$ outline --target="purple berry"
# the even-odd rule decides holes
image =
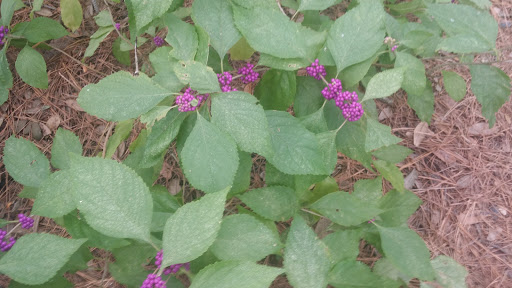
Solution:
[[[162,280],[160,276],[158,276],[155,274],[149,274],[145,280],[140,288],[166,288],[166,283]]]
[[[217,74],[218,80],[221,86],[221,91],[223,92],[225,92],[238,91],[230,86],[230,85],[232,81],[232,76],[229,72],[225,72],[221,74]]]
[[[115,23],[115,26],[116,30],[120,30],[121,26],[121,24],[119,23]]]
[[[6,37],[8,32],[9,31],[7,27],[1,26],[0,27],[0,45],[1,45],[5,44],[4,37],[5,39],[5,35]]]
[[[157,254],[155,258],[155,265],[159,268],[160,268],[163,258],[163,250],[160,250]]]
[[[306,67],[306,70],[309,76],[313,77],[318,80],[320,80],[327,75],[325,68],[323,65],[319,65],[319,61],[318,59],[314,59],[316,60],[308,67]]]
[[[15,243],[16,241],[14,237],[10,237],[7,242],[3,239],[6,237],[7,233],[7,232],[1,229],[0,230],[0,251],[5,252],[11,249],[11,248]]]
[[[345,91],[341,93],[335,98],[336,106],[342,110],[343,117],[347,120],[352,122],[359,120],[362,116],[364,112],[361,104],[357,102],[358,100],[358,96],[356,92]]]
[[[247,84],[251,82],[255,82],[258,78],[259,77],[259,73],[253,70],[254,66],[253,64],[247,63],[247,65],[238,69],[238,74],[242,75],[241,78],[242,82],[245,84]]]
[[[185,92],[181,95],[177,96],[176,100],[175,101],[176,105],[178,105],[178,109],[180,112],[184,112],[195,111],[206,98],[209,97],[209,94],[200,95],[194,96],[193,94],[197,93],[197,91],[190,89],[192,88],[187,88]]]
[[[322,93],[323,97],[328,100],[335,99],[337,96],[338,95],[342,93],[342,85],[340,80],[338,79],[331,79],[331,84],[327,84],[329,85],[323,89],[321,93]]]
[[[391,50],[393,53],[398,47],[398,45],[394,45]]]
[[[30,229],[33,225],[34,221],[35,220],[31,218],[26,216],[25,215],[20,213],[19,215],[18,213],[19,222],[21,223],[21,227],[24,229]]]
[[[155,36],[153,40],[153,41],[155,45],[155,46],[160,47],[164,45],[164,41],[161,37],[157,36]]]

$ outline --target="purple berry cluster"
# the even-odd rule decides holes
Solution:
[[[327,84],[329,85],[323,89],[321,93],[322,93],[323,97],[328,100],[335,99],[337,96],[338,95],[342,93],[342,85],[340,80],[338,79],[331,79],[331,84]]]
[[[237,91],[236,89],[231,87],[230,85],[232,81],[232,76],[229,72],[225,72],[221,74],[217,74],[218,80],[221,85],[221,88],[222,92],[226,92]]]
[[[158,276],[155,274],[149,274],[145,280],[140,288],[166,288],[166,283],[162,280],[160,276]]]
[[[391,50],[393,53],[398,47],[398,45],[394,45]]]
[[[10,30],[6,27],[2,26],[0,26],[0,45],[6,44],[5,43],[4,39],[5,37],[9,31]]]
[[[345,92],[338,94],[335,100],[336,102],[336,106],[342,111],[343,117],[347,120],[352,122],[359,120],[362,116],[364,112],[361,103],[357,102],[358,100],[358,96],[356,92],[345,91]]]
[[[5,236],[6,238],[7,232],[1,229],[0,230],[0,251],[5,252],[11,249],[11,248],[15,243],[16,241],[14,237],[10,237],[7,241],[4,241]]]
[[[24,216],[26,215],[19,213],[21,214],[18,214],[19,221],[23,229],[28,229],[32,228],[34,221],[34,219],[30,217]]]
[[[318,59],[314,59],[316,60],[308,67],[306,67],[306,70],[309,75],[309,76],[313,77],[318,80],[320,80],[327,75],[325,68],[323,65],[319,65],[319,61]]]
[[[164,45],[164,41],[161,37],[157,36],[156,35],[153,39],[153,41],[155,45],[155,46],[160,47]]]
[[[121,26],[121,24],[119,23],[115,23],[115,26],[116,30],[120,30]]]
[[[238,69],[238,74],[242,75],[241,76],[241,79],[244,84],[247,84],[251,82],[255,82],[258,78],[259,77],[259,73],[253,70],[254,66],[253,64],[247,63],[247,65]]]
[[[183,94],[178,96],[177,97],[175,102],[178,107],[179,112],[184,112],[195,111],[206,98],[209,97],[209,94],[199,95],[193,96],[198,92],[189,88],[187,88]]]
[[[172,274],[176,274],[183,266],[188,272],[190,269],[190,263],[186,262],[188,263],[175,264],[165,268],[163,274],[164,272],[164,275]],[[155,258],[155,266],[156,264],[159,269],[160,267],[162,262],[163,256],[163,250],[160,250],[157,254]]]

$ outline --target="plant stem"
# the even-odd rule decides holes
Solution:
[[[324,216],[309,210],[304,208],[300,209],[305,212],[316,216],[321,217],[323,218]]]
[[[347,121],[346,119],[336,131],[337,134],[345,124]]]

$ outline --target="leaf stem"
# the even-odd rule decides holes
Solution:
[[[316,216],[321,217],[323,218],[324,216],[309,210],[304,208],[301,208],[301,210],[305,212]]]
[[[336,135],[339,131],[340,129],[341,131],[341,129],[345,124],[347,121],[348,120],[345,120],[336,131]]]
[[[18,223],[17,225],[8,232],[7,233],[5,237],[9,236],[15,229],[21,225],[21,223]]]

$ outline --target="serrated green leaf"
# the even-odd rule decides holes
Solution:
[[[335,287],[364,287],[368,288],[377,287],[389,288],[393,287],[396,288],[400,287],[400,283],[395,283],[393,280],[384,278],[371,272],[370,267],[361,262],[353,260],[349,260],[347,261],[343,261],[337,264],[329,273],[329,283]]]
[[[238,169],[236,173],[232,187],[229,192],[228,197],[229,198],[237,194],[244,192],[248,189],[250,185],[252,165],[253,165],[251,154],[246,152],[239,151],[238,155],[239,159],[239,164]]]
[[[120,71],[104,78],[96,84],[89,84],[82,89],[77,100],[80,106],[86,111],[91,114],[109,121],[120,121],[135,118],[148,111],[171,93],[157,85],[147,76],[141,72],[139,76],[133,76],[129,73],[124,71]]]
[[[17,58],[15,64],[16,70],[18,74],[22,79],[26,83],[34,87],[44,89],[48,88],[48,78],[46,68],[46,64],[43,57],[36,50],[31,47],[27,45],[22,49]]]
[[[78,219],[74,212],[63,217],[66,230],[73,238],[87,238],[87,246],[96,247],[102,249],[110,250],[121,247],[126,246],[131,243],[125,239],[114,238],[105,235],[95,230],[88,225],[84,219]]]
[[[45,283],[40,285],[26,285],[19,283],[15,281],[12,281],[8,284],[10,288],[71,288],[73,287],[73,283],[69,282],[64,276],[58,275]]]
[[[113,20],[111,15],[108,10],[101,10],[97,15],[93,17],[95,21],[96,24],[100,27],[114,26],[113,25]]]
[[[285,221],[292,217],[297,212],[299,208],[298,200],[293,189],[283,186],[269,186],[264,188],[254,189],[249,191],[241,195],[237,196],[255,212],[264,218],[276,221]]]
[[[352,87],[359,83],[364,77],[368,72],[376,57],[372,56],[366,60],[359,63],[354,64],[342,70],[339,75],[341,81],[344,87]]]
[[[283,273],[283,270],[279,268],[271,267],[248,262],[228,261],[222,261],[208,266],[199,272],[194,278],[190,287],[191,288],[200,288],[204,287],[215,288],[236,288],[240,287],[251,288],[267,288],[278,275]]]
[[[217,77],[215,73],[211,68],[201,63],[193,61],[180,61],[174,66],[174,71],[179,80],[184,84],[189,84],[192,89],[196,90],[200,93],[205,93],[220,92],[220,88]]]
[[[151,22],[166,13],[171,6],[174,0],[154,0],[150,1],[144,0],[130,0],[129,6],[128,4],[129,12],[134,15],[129,15],[130,19],[133,23],[135,27],[132,28],[132,24],[130,23],[131,32],[133,28],[137,37],[142,31],[140,30]]]
[[[183,21],[179,18],[171,13],[164,14],[163,20],[169,31],[165,39],[165,40],[174,47],[170,54],[173,57],[180,60],[194,60],[197,51],[198,45],[198,36],[194,26]]]
[[[81,4],[78,0],[61,0],[60,3],[62,21],[63,21],[64,25],[73,31],[77,30],[80,26],[82,22],[83,16]]]
[[[430,252],[421,238],[413,231],[408,228],[398,227],[384,227],[378,226],[383,250],[386,257],[388,259],[402,272],[411,277],[418,278],[422,280],[434,280],[435,274],[430,263]]]
[[[35,199],[39,190],[39,189],[34,187],[24,186],[23,189],[18,195],[19,198],[26,198]]]
[[[300,3],[298,8],[297,11],[312,10],[324,10],[335,4],[336,4],[337,0],[300,0],[299,3]]]
[[[87,239],[67,239],[49,234],[41,234],[33,233],[21,237],[6,255],[0,259],[0,271],[14,280],[23,284],[34,285],[42,284],[51,279],[63,265],[67,262],[70,257]]]
[[[356,230],[342,230],[330,234],[321,240],[327,246],[327,250],[331,265],[331,267],[337,264],[338,262],[346,260],[351,260],[355,261],[359,253],[359,246],[361,237],[361,233]]]
[[[114,134],[109,138],[107,143],[105,157],[108,159],[112,157],[117,149],[121,143],[129,137],[133,128],[134,121],[132,118],[127,120],[121,121],[116,124]]]
[[[330,268],[330,265],[325,246],[317,237],[313,231],[306,223],[302,217],[298,215],[295,215],[287,237],[286,246],[284,256],[284,267],[289,281],[295,288],[323,288],[327,286],[327,275]]]
[[[470,70],[472,79],[471,84],[471,89],[475,95],[478,101],[482,106],[482,114],[489,122],[490,127],[494,126],[496,119],[495,114],[504,103],[509,99],[511,92],[510,78],[499,68],[487,65],[471,65]]]
[[[1,105],[7,100],[10,88],[14,87],[13,86],[13,77],[11,72],[9,68],[9,64],[7,60],[6,53],[7,48],[5,48],[0,51],[0,105]]]
[[[258,66],[267,66],[271,68],[280,70],[289,71],[295,71],[299,69],[310,65],[312,63],[308,60],[303,58],[281,58],[277,57],[267,54],[261,53],[258,63]]]
[[[257,102],[259,101],[253,96],[244,92],[232,92],[228,93],[222,93],[213,97],[211,106],[212,122],[217,127],[231,136],[242,150],[248,152],[254,152],[263,155],[272,155],[273,153],[270,134],[265,113],[262,107]]]
[[[72,157],[70,175],[74,184],[76,195],[76,205],[89,225],[96,230],[108,236],[120,238],[132,238],[149,241],[149,230],[152,214],[152,201],[148,188],[141,178],[130,168],[113,160],[98,158]]]
[[[210,38],[206,31],[202,28],[199,26],[195,26],[195,28],[198,38],[198,46],[196,54],[194,60],[207,66],[209,54],[210,41]]]
[[[298,120],[286,112],[280,111],[266,111],[266,115],[268,120],[270,131],[272,144],[274,149],[274,155],[266,158],[270,163],[283,172],[292,175],[321,175],[330,174],[331,171],[326,171],[322,158],[319,143],[314,134],[310,132],[301,125]]]
[[[445,89],[450,97],[455,101],[459,101],[463,99],[466,94],[467,89],[465,80],[461,76],[455,72],[451,71],[442,71],[444,85]]]
[[[407,67],[404,73],[404,79],[402,83],[402,87],[407,93],[418,94],[416,95],[422,94],[426,86],[427,80],[426,82],[425,67],[422,61],[408,53],[404,52],[397,52],[396,55],[395,68],[403,67]]]
[[[336,131],[327,131],[315,135],[319,142],[320,147],[322,154],[322,158],[325,167],[325,171],[329,171],[328,175],[333,171],[334,171],[337,161],[336,139],[337,135]]]
[[[409,218],[418,208],[422,203],[421,199],[413,193],[407,190],[401,193],[396,190],[391,190],[383,197],[379,201],[379,208],[385,211],[378,216],[382,221],[384,226],[400,226],[405,224]]]
[[[404,73],[406,69],[403,67],[399,68],[396,68],[384,71],[373,76],[367,86],[366,92],[362,100],[362,101],[366,101],[372,99],[388,97],[399,90],[401,86],[404,79]]]
[[[382,160],[393,163],[399,163],[406,159],[408,155],[409,155],[414,152],[410,149],[404,146],[400,145],[389,145],[391,146],[383,147],[381,148],[372,152],[372,155]]]
[[[63,216],[76,209],[75,196],[75,192],[72,181],[69,180],[71,175],[68,170],[62,170],[51,174],[49,178],[44,181],[40,187],[35,200],[32,212],[34,214],[54,218]]]
[[[324,110],[322,106],[320,109],[313,113],[303,117],[300,117],[299,119],[302,125],[307,129],[312,132],[316,134],[318,133],[325,132],[328,130],[327,124],[324,115]]]
[[[216,257],[221,260],[235,260],[256,262],[268,255],[275,253],[282,248],[282,244],[280,243],[279,236],[262,223],[255,218],[249,215],[240,214],[236,214],[225,217],[222,222],[218,235],[215,241],[211,246],[211,250]]]
[[[410,281],[412,278],[404,274],[390,262],[387,258],[383,257],[377,261],[373,267],[373,272],[379,275],[395,280],[403,282],[402,285],[403,285],[407,286]]]
[[[131,288],[140,287],[143,282],[146,278],[148,274],[143,265],[147,264],[147,259],[152,258],[156,255],[156,251],[150,244],[135,242],[131,245],[111,250],[115,258],[115,263],[109,263],[108,269],[117,282],[127,285]],[[176,284],[170,282],[166,282],[170,287],[180,288],[180,286],[170,286]],[[176,278],[172,277],[171,279]]]
[[[17,138],[13,135],[6,140],[3,152],[4,155],[3,160],[6,170],[12,178],[21,184],[32,187],[38,187],[50,176],[50,167],[49,162],[45,155],[31,142],[22,138]]]
[[[323,197],[311,205],[311,208],[317,211],[339,225],[348,226],[354,226],[369,220],[384,211],[379,209],[374,205],[362,201],[357,197],[346,192],[337,192],[331,193]]]
[[[440,255],[431,261],[431,264],[436,274],[435,278],[437,282],[446,288],[466,288],[467,286],[465,280],[468,275],[468,273],[464,266],[461,265],[451,258],[443,255]]]
[[[144,152],[144,147],[145,143],[144,143],[132,152],[128,156],[122,163],[134,170],[142,179],[148,187],[153,185],[159,176],[162,169],[164,158],[164,154],[162,154],[155,165],[151,167],[147,168],[141,168],[140,164],[142,160]]]
[[[334,178],[330,177],[325,177],[321,182],[314,183],[314,187],[312,190],[308,187],[306,192],[299,196],[302,203],[310,204],[318,200],[324,196],[330,193],[334,192],[339,191],[338,184]],[[304,179],[300,175],[295,178],[296,185],[294,186],[299,186],[297,182],[298,179]],[[268,186],[268,181],[267,184]]]
[[[384,22],[385,13],[382,5],[380,1],[361,1],[357,7],[350,10],[341,17],[339,17],[330,29],[327,41],[327,45],[336,64],[338,72],[354,64],[362,62],[373,56],[383,44],[383,40],[385,35]]]
[[[395,166],[395,164],[387,162],[380,160],[374,160],[373,163],[378,172],[382,174],[382,176],[392,184],[394,188],[398,190],[399,192],[403,192],[405,188],[404,187],[404,180],[402,172]]]
[[[207,32],[210,37],[211,44],[215,50],[219,53],[220,58],[224,58],[228,50],[242,37],[234,25],[233,14],[231,3],[227,0],[198,0],[193,2],[192,9],[192,16],[195,23],[203,28]]]
[[[410,107],[415,111],[418,118],[423,121],[429,123],[431,119],[434,112],[434,100],[435,100],[432,88],[432,83],[427,78],[427,84],[422,94],[417,95],[415,94],[408,94],[407,101]]]
[[[90,36],[90,39],[88,47],[87,47],[83,57],[84,58],[92,56],[101,43],[115,28],[112,26],[107,26],[105,27],[100,27],[94,34]],[[122,45],[122,41],[121,44],[119,45]]]
[[[306,27],[310,28],[317,31],[328,31],[334,22],[328,16],[320,14],[319,11],[305,11],[303,13],[304,15],[304,19],[301,24]]]
[[[131,65],[130,52],[128,51],[122,51],[120,47],[123,40],[119,37],[113,42],[112,47],[112,52],[114,56],[117,60],[120,63],[126,66],[130,66]]]
[[[317,80],[311,77],[302,76],[295,79],[297,84],[295,100],[293,107],[296,117],[304,117],[313,113],[322,107],[325,100],[322,96],[321,91],[325,86],[323,82]]]
[[[147,139],[143,154],[142,162],[140,163],[141,167],[146,168],[152,167],[160,161],[161,155],[168,149],[171,142],[175,139],[184,120],[187,115],[186,113],[179,112],[178,109],[173,109],[161,120],[154,125]]]
[[[224,56],[224,57],[221,64],[221,59],[218,54],[214,49],[210,47],[209,53],[208,62],[207,66],[211,67],[214,71],[216,73],[222,73],[223,69],[225,71],[233,70],[233,68],[230,64],[229,62],[228,55]]]
[[[399,143],[403,140],[393,135],[389,126],[382,124],[376,120],[368,117],[367,121],[366,138],[365,145],[365,149],[367,152],[384,147]]]
[[[1,21],[2,19],[2,25],[5,26],[9,26],[10,23],[13,15],[16,10],[20,9],[25,6],[21,0],[3,0],[1,4],[0,10],[0,14],[2,15]]]
[[[354,191],[350,194],[364,202],[369,203],[376,203],[382,196],[382,177],[380,176],[374,179],[366,179],[357,181],[354,185]]]
[[[25,38],[30,42],[34,43],[43,42],[48,40],[57,39],[68,35],[68,33],[64,27],[58,22],[52,19],[45,17],[38,17],[33,19],[29,22],[22,22],[18,24],[13,28],[12,33],[14,35],[21,36]]]
[[[295,72],[286,71],[271,69],[265,73],[255,89],[254,94],[260,101],[261,105],[267,110],[281,110],[286,111],[293,102],[296,94],[296,79]]]
[[[174,67],[179,62],[174,58],[169,55],[172,50],[172,48],[168,46],[164,46],[156,49],[151,53],[149,54],[149,58],[153,67],[156,71],[156,75],[151,79],[156,82],[156,83],[172,92],[178,92],[185,86],[176,75],[174,71]]]
[[[230,58],[233,60],[249,60],[254,53],[256,51],[248,44],[246,39],[242,37],[229,50],[230,54]],[[260,63],[261,61],[261,55],[260,57]],[[266,55],[268,54],[264,54],[262,55]],[[259,65],[263,65],[265,64],[261,64]]]
[[[223,215],[225,202],[229,187],[221,191],[206,195],[196,201],[186,204],[177,210],[166,223],[163,235],[163,267],[175,264],[188,262],[195,259],[204,253],[213,243],[216,238],[221,225],[221,220]]]
[[[233,184],[234,179],[238,166],[238,154],[235,142],[226,134],[214,125],[207,121],[202,116],[198,115],[193,129],[186,141],[181,154],[182,168],[187,178],[193,186],[208,193],[218,191]]]

